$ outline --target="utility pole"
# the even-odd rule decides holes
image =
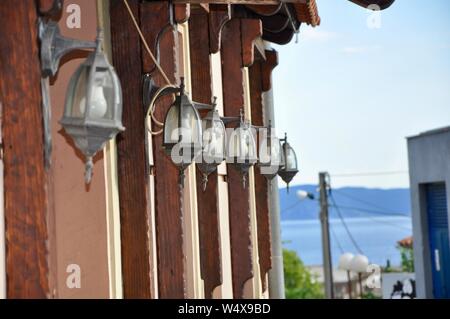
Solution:
[[[320,199],[320,216],[322,236],[323,263],[324,277],[325,295],[327,299],[334,299],[334,290],[333,283],[332,266],[330,244],[329,226],[328,215],[328,191],[327,178],[330,176],[325,172],[320,172],[319,175]]]

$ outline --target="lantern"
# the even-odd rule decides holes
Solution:
[[[259,151],[259,160],[258,165],[260,169],[260,173],[264,176],[270,181],[276,176],[279,170],[281,165],[282,155],[281,149],[282,149],[280,141],[277,137],[273,136],[271,124],[269,123],[267,133],[260,146]]]
[[[66,98],[64,114],[60,122],[67,133],[71,136],[79,150],[84,154],[86,161],[85,181],[87,184],[91,181],[93,165],[93,158],[96,153],[103,148],[106,142],[115,137],[116,134],[124,130],[121,119],[122,117],[122,94],[119,80],[113,68],[109,63],[102,49],[102,42],[103,38],[101,30],[97,39],[95,52],[91,53],[86,60],[77,70],[72,77],[69,84]]]
[[[226,133],[225,126],[215,106],[216,106],[214,101],[213,108],[202,121],[202,128],[203,132],[202,141],[202,148],[201,159],[198,163],[198,166],[203,175],[203,189],[205,191],[209,174],[216,170],[218,165],[225,160],[226,154],[225,152],[226,148]]]
[[[284,142],[282,146],[282,165],[279,169],[278,174],[283,180],[287,185],[287,191],[289,191],[289,184],[298,172],[297,163],[297,157],[294,150],[290,145],[287,140],[287,134],[285,134],[285,138],[282,141]]]
[[[163,141],[163,147],[168,155],[170,156],[173,163],[179,167],[182,178],[184,169],[190,165],[202,150],[202,126],[200,116],[194,104],[185,93],[184,88],[184,81],[182,77],[179,91],[174,102],[166,114],[164,122]]]
[[[241,175],[243,180],[243,185],[245,189],[246,183],[246,178],[248,174],[249,168],[254,165],[257,161],[257,157],[256,144],[250,123],[243,120],[243,113],[241,110],[241,116],[240,125],[232,133],[229,141],[228,150],[228,161],[239,171]]]

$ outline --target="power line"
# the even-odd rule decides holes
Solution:
[[[368,172],[352,173],[332,174],[329,176],[336,178],[355,177],[359,177],[376,176],[395,175],[403,174],[407,174],[410,172],[406,171],[382,171],[378,172]]]
[[[340,252],[341,252],[342,255],[344,252],[344,250],[334,230],[334,226],[331,224],[330,223],[330,228],[333,238],[337,244]]]
[[[376,215],[390,216],[394,215],[404,217],[411,217],[409,216],[411,215],[402,213],[394,212],[389,212],[378,210],[361,208],[359,207],[349,206],[345,206],[339,205],[340,208],[344,209],[348,209],[352,210],[361,211],[365,213],[378,214]]]
[[[384,224],[389,225],[396,228],[401,228],[406,230],[411,231],[411,228],[406,227],[396,224],[383,220],[379,220],[375,218],[370,216],[366,216],[366,218],[373,220],[372,221]],[[332,206],[330,207],[334,207],[336,206]],[[361,212],[357,212],[360,213],[361,215]],[[362,213],[364,213],[363,211]]]
[[[345,194],[342,190],[336,189],[334,189],[332,190],[340,195],[351,199],[371,206],[384,211],[387,211],[388,209],[372,202],[366,201],[354,196],[355,195],[350,195],[346,193]],[[395,212],[394,214],[396,214]]]
[[[335,200],[331,192],[330,193],[330,199],[331,199],[341,221],[347,234],[349,237],[353,245],[359,253],[364,255],[363,251],[362,250],[357,243],[355,239],[351,233],[343,217],[339,208],[336,204]]]

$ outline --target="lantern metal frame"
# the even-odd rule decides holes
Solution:
[[[97,152],[103,149],[107,141],[113,138],[120,132],[126,130],[122,125],[122,93],[119,79],[114,69],[107,59],[102,49],[103,33],[100,29],[96,41],[96,50],[90,54],[84,62],[73,75],[69,83],[66,98],[65,108],[63,117],[59,122],[64,128],[67,134],[71,136],[78,149],[83,153],[86,158],[85,182],[89,184],[92,176],[93,162],[93,158]],[[111,83],[111,105],[107,105],[107,111],[110,116],[109,118],[94,116],[91,112],[93,108],[94,89],[99,78],[97,75],[101,72],[104,80],[107,77],[103,74],[107,74]],[[79,83],[81,83],[83,74],[87,74],[87,79],[85,83],[85,107],[80,116],[73,116],[74,104],[74,95],[77,91]]]
[[[287,185],[287,192],[289,192],[289,184],[298,172],[299,172],[298,167],[298,161],[297,156],[294,150],[290,145],[288,142],[287,138],[287,134],[285,132],[285,138],[279,140],[281,141],[279,142],[283,142],[282,149],[282,164],[279,169],[278,174]],[[296,164],[296,168],[294,169],[286,168],[287,164],[287,159],[288,151],[290,151],[294,153]]]
[[[42,74],[41,81],[42,105],[44,134],[44,145],[45,165],[48,170],[51,164],[52,145],[51,124],[51,102],[49,90],[50,87],[49,78],[56,75],[58,70],[61,59],[66,55],[76,50],[95,49],[97,45],[95,41],[83,41],[62,36],[57,22],[50,19],[62,10],[62,1],[55,0],[51,9],[47,12],[40,12],[44,17],[39,19],[38,28],[38,32],[40,43],[40,52],[41,70]]]

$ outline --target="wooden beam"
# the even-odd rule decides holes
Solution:
[[[212,54],[216,53],[220,50],[221,44],[221,36],[223,28],[227,22],[231,20],[231,9],[230,5],[210,5],[209,8],[210,12],[209,17],[210,51]]]
[[[162,147],[162,135],[152,137],[153,148],[155,183],[155,213],[157,246],[159,298],[185,298],[184,261],[185,255],[183,249],[183,218],[181,201],[182,197],[179,185],[179,173],[178,169],[167,155]],[[169,4],[166,0],[141,3],[141,25],[145,38],[149,41],[159,39],[160,42],[149,42],[150,47],[158,46],[161,67],[174,85],[179,82],[178,57],[179,53],[178,34],[170,22],[170,15]],[[164,97],[155,105],[155,117],[162,121],[172,102],[171,97]],[[166,84],[159,72],[153,69],[152,76],[156,84],[161,86]],[[143,49],[142,54],[144,62],[148,60],[148,53]],[[148,61],[144,65],[144,72],[152,71],[148,68]],[[156,126],[154,130],[160,129]]]
[[[122,0],[113,0],[110,5],[112,52],[114,65],[122,84],[123,98],[123,113],[122,120],[126,130],[117,137],[119,191],[121,224],[121,238],[123,289],[125,298],[153,298],[151,294],[149,240],[148,236],[149,228],[149,209],[150,205],[148,195],[148,173],[146,169],[145,138],[144,119],[145,113],[142,104],[141,65],[141,47],[140,40]],[[129,2],[135,16],[139,19],[139,1],[133,0]]]
[[[263,290],[267,289],[266,275],[271,268],[271,243],[270,220],[268,197],[268,180],[261,174],[259,169],[255,169],[255,194],[257,226],[258,242],[258,248],[260,271],[261,279]],[[252,123],[257,126],[264,126],[265,124],[263,114],[262,91],[262,65],[266,62],[262,61],[257,61],[249,69],[249,77],[251,105]],[[258,144],[261,144],[261,139]]]
[[[266,50],[265,53],[266,60],[261,66],[261,75],[262,87],[262,91],[265,92],[269,91],[271,88],[271,84],[272,72],[274,68],[278,65],[278,54],[276,50]]]
[[[44,169],[44,156],[42,110],[41,106],[40,69],[37,28],[37,9],[35,1],[1,1],[0,6],[0,14],[3,26],[0,30],[0,104],[2,111],[2,130],[4,157],[4,202],[6,237],[7,298],[50,298],[47,242],[48,233],[47,226],[48,205],[47,200],[47,175]]]
[[[233,294],[234,298],[244,298],[244,286],[247,281],[253,277],[251,232],[250,215],[249,192],[248,188],[243,188],[241,176],[232,165],[227,164],[227,178],[229,193],[229,207],[230,229],[231,253],[233,288]],[[223,67],[222,72],[224,107],[225,116],[238,116],[240,110],[244,104],[243,75],[242,70],[242,50],[240,22],[239,19],[232,19],[224,28],[222,38],[221,58]]]
[[[204,281],[204,286],[205,298],[212,298],[214,289],[222,283],[219,223],[217,189],[218,176],[216,171],[209,175],[208,182],[205,190],[203,191],[202,174],[197,168],[197,200],[199,228],[201,276]],[[199,8],[196,12],[192,12],[189,24],[191,68],[192,94],[193,101],[203,103],[211,103],[212,97],[212,90],[209,40],[208,15],[204,10]]]
[[[257,39],[261,37],[263,33],[262,24],[261,20],[257,19],[240,19],[241,27],[242,54],[242,65],[247,67],[253,64],[255,55],[255,43]]]

